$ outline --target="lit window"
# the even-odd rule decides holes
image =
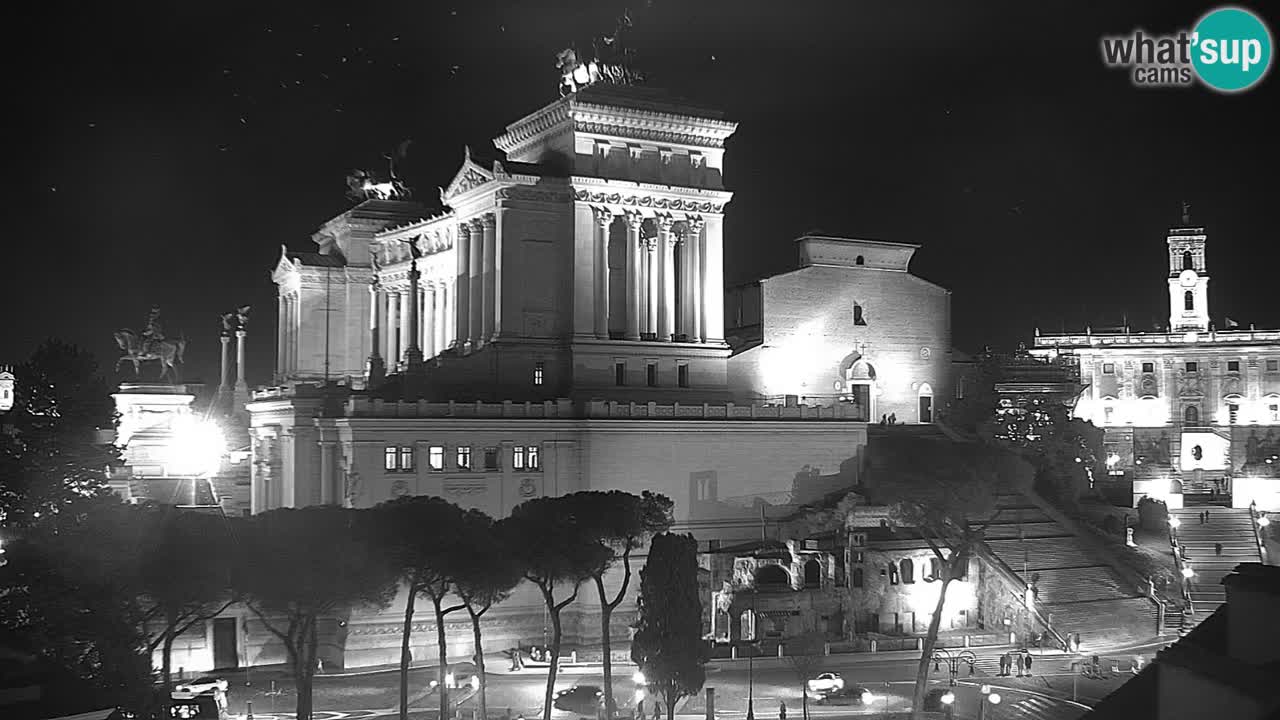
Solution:
[[[456,454],[456,463],[458,468],[467,470],[471,469],[471,448],[468,446],[458,446]]]
[[[677,365],[677,374],[678,386],[684,388],[689,388],[689,366],[686,364]]]
[[[412,447],[403,446],[399,448],[399,470],[404,471],[412,471],[414,468],[414,452]]]
[[[1280,405],[1274,404],[1268,405],[1269,417],[1271,422],[1280,422]]]
[[[1198,371],[1198,362],[1190,361],[1185,363],[1185,368],[1186,372],[1191,373]]]
[[[513,458],[512,467],[516,470],[523,470],[525,463],[525,446],[515,446],[513,449]]]
[[[533,385],[543,385],[544,379],[544,374],[545,366],[543,362],[536,362],[535,365],[533,375]]]
[[[888,573],[889,579],[891,585],[895,585],[899,584],[899,577],[898,572],[896,568],[891,568]]]
[[[1240,372],[1240,361],[1227,361],[1227,372]]]
[[[539,447],[535,445],[533,446],[513,446],[513,469],[520,470],[535,471],[540,469]]]
[[[500,469],[499,460],[499,449],[491,447],[484,450],[484,469],[491,471]]]
[[[1115,368],[1114,363],[1103,363],[1103,373],[1109,375],[1114,374]]]
[[[1107,405],[1104,409],[1104,423],[1110,424],[1113,418],[1114,408]]]
[[[1270,372],[1274,372],[1280,370],[1280,360],[1270,359],[1266,361],[1266,370]]]
[[[526,461],[528,470],[540,470],[540,457],[539,446],[534,445],[526,447]]]
[[[1154,363],[1150,362],[1142,362],[1142,373],[1154,373]]]
[[[646,382],[649,387],[657,387],[657,364],[651,362],[646,365]]]
[[[1237,424],[1239,413],[1239,405],[1232,403],[1227,404],[1229,424]]]
[[[615,362],[615,386],[626,386],[626,367],[625,362]]]
[[[428,456],[429,466],[432,471],[443,471],[445,468],[445,448],[442,446],[430,446]]]
[[[394,471],[397,469],[398,455],[398,450],[396,446],[387,446],[384,451],[384,469],[387,471]]]

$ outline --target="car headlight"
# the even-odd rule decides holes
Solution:
[[[632,678],[633,682],[638,685],[646,685],[647,683],[646,678],[644,674],[641,670],[637,670],[633,673]]]
[[[864,691],[861,695],[861,700],[863,704],[869,705],[875,701],[875,697],[872,693],[868,691]]]
[[[451,687],[455,685],[455,677],[453,673],[447,673],[445,676],[445,683]]]

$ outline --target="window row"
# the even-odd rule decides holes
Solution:
[[[1239,373],[1241,369],[1241,360],[1227,360],[1225,370],[1229,373]],[[1266,359],[1265,368],[1267,372],[1280,372],[1280,359]],[[1199,361],[1186,361],[1183,366],[1186,373],[1195,373],[1199,371]],[[1141,373],[1150,374],[1155,372],[1155,362],[1141,362]],[[1102,364],[1102,371],[1104,375],[1115,375],[1115,363],[1107,362]]]
[[[916,562],[910,559],[903,559],[899,563],[880,568],[879,575],[886,578],[890,585],[907,584],[914,584],[918,579],[927,582],[942,580],[942,563],[937,557],[928,558],[928,563],[921,562],[919,572],[917,577]],[[853,588],[862,588],[865,584],[865,576],[863,567],[854,567],[851,573],[851,583]],[[963,581],[967,579],[968,570],[967,563],[957,568],[959,575],[954,579]]]
[[[645,384],[649,387],[656,387],[660,386],[658,365],[657,361],[647,361],[645,365]],[[615,385],[620,387],[628,385],[630,379],[626,361],[619,360],[614,363]],[[690,387],[689,364],[681,362],[676,365],[676,387],[686,388]]]
[[[454,469],[461,470],[474,470],[497,471],[502,469],[500,459],[501,449],[496,447],[485,447],[474,453],[472,446],[456,446],[453,453]],[[399,446],[391,445],[384,448],[384,470],[388,472],[415,472],[415,448],[411,446]],[[512,447],[511,468],[517,471],[541,471],[540,445],[518,445]],[[427,468],[432,471],[446,471],[447,453],[446,446],[434,445],[426,448]],[[480,461],[479,467],[475,465],[476,460]]]

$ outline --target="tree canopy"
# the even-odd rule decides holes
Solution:
[[[708,648],[702,637],[702,603],[699,595],[697,545],[693,536],[665,533],[653,537],[647,562],[640,572],[639,616],[631,651],[632,660],[640,667],[650,687],[663,695],[667,705],[667,717],[673,717],[675,704],[682,698],[699,692],[705,681],[705,664],[709,655]]]

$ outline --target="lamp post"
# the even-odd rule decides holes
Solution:
[[[934,670],[939,670],[942,662],[947,663],[949,672],[949,686],[953,687],[957,685],[956,678],[960,664],[964,663],[968,664],[971,677],[975,671],[976,655],[967,649],[956,654],[944,648],[935,650],[932,656],[935,666]]]
[[[757,629],[756,605],[758,588],[753,588],[752,597],[752,603],[751,626],[752,633],[751,642],[749,646],[752,651],[749,657],[749,688],[748,703],[746,715],[746,720],[755,720],[753,704],[754,696],[753,674],[754,666],[754,655],[759,646],[759,641]]]
[[[1000,704],[1002,699],[999,693],[993,692],[990,685],[982,685],[980,689],[982,698],[980,706],[979,720],[985,720],[985,715],[987,704],[996,705]]]

